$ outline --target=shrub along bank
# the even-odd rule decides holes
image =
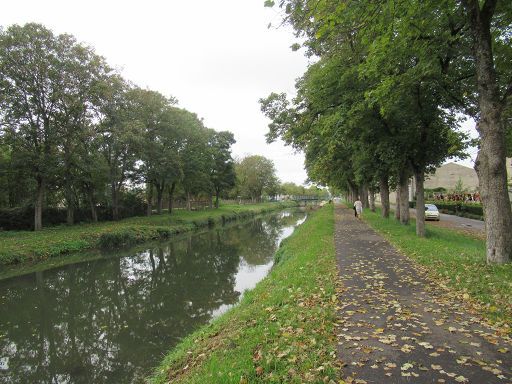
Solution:
[[[176,234],[207,226],[253,216],[274,210],[282,209],[295,205],[295,203],[263,203],[252,205],[228,205],[215,209],[200,211],[190,211],[176,210],[171,214],[154,215],[149,217],[136,217],[114,222],[106,222],[48,228],[37,232],[23,231],[16,231],[0,232],[0,265],[12,264],[30,261],[40,261],[52,257],[76,251],[93,248],[113,248],[132,245],[150,240],[164,239]]]
[[[332,204],[315,212],[283,243],[276,256],[277,262],[270,274],[251,291],[245,293],[241,303],[209,325],[205,326],[185,339],[166,357],[150,382],[154,384],[171,383],[301,383],[305,382],[328,383],[337,382],[335,322],[336,318],[336,266],[333,240],[334,222]]]
[[[487,265],[486,260],[485,241],[442,227],[428,226],[426,239],[416,237],[414,221],[408,226],[404,226],[394,219],[385,219],[380,216],[380,209],[375,214],[366,209],[362,218],[372,227],[384,236],[388,241],[405,254],[427,267],[434,279],[438,279],[441,287],[445,285],[455,289],[461,298],[472,303],[478,311],[491,320],[506,326],[512,324],[512,263],[504,265]]]

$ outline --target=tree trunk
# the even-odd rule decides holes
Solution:
[[[369,207],[372,212],[374,212],[376,211],[375,202],[375,192],[373,190],[369,190]]]
[[[98,222],[98,218],[95,200],[92,192],[89,192],[89,201],[91,213],[91,217],[93,222]]]
[[[357,199],[356,192],[356,188],[351,184],[349,183],[349,201],[352,205]]]
[[[34,213],[34,230],[37,231],[42,229],[42,213],[43,209],[44,191],[44,180],[38,176],[37,180],[37,184],[36,197],[34,207],[35,208]]]
[[[146,193],[147,195],[147,216],[151,216],[152,214],[152,209],[153,191],[153,186],[151,183],[147,183],[146,187],[147,189]]]
[[[67,225],[73,225],[74,223],[74,212],[75,208],[74,199],[70,190],[66,194],[66,221]]]
[[[400,177],[400,202],[399,206],[400,214],[400,223],[404,225],[408,225],[410,217],[409,210],[409,182],[407,174],[403,173]]]
[[[157,212],[158,214],[162,214],[163,208],[163,187],[158,186],[157,189]]]
[[[362,188],[361,186],[361,192],[360,197],[363,204],[363,208],[369,208],[369,193],[368,188],[366,184],[363,184]]]
[[[390,203],[389,200],[389,189],[388,178],[384,176],[380,178],[380,182],[379,184],[381,200],[382,210],[382,217],[385,218],[389,218]]]
[[[111,185],[112,209],[112,216],[114,221],[120,220],[119,219],[119,209],[118,194],[118,190],[114,182]]]
[[[218,210],[219,206],[219,203],[220,191],[217,190],[216,192],[215,199],[215,208],[217,208]]]
[[[399,183],[396,187],[396,198],[395,202],[396,206],[395,211],[395,219],[399,221],[400,219],[400,188]]]
[[[425,210],[424,187],[424,172],[420,171],[415,173],[416,191],[416,232],[417,236],[421,237],[425,237]]]
[[[186,206],[188,211],[191,211],[191,196],[189,191],[187,191],[187,197]]]
[[[470,21],[470,28],[473,35],[473,54],[475,59],[479,109],[480,113],[476,126],[480,136],[480,147],[475,164],[475,169],[479,179],[479,185],[485,219],[487,258],[487,263],[506,263],[512,259],[512,213],[507,185],[505,131],[505,125],[502,120],[502,113],[505,100],[501,100],[493,59],[492,44],[492,38],[490,30],[491,22],[494,12],[494,6],[480,8],[480,2],[474,0],[465,2]]]
[[[168,213],[171,214],[173,209],[173,201],[176,182],[173,182],[168,190],[168,196],[169,200],[168,203]]]

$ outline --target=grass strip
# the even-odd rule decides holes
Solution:
[[[253,216],[263,213],[296,205],[292,203],[266,203],[251,205],[226,205],[216,209],[197,211],[176,210],[170,215],[166,213],[147,217],[136,217],[114,222],[91,223],[47,228],[37,232],[27,231],[12,231],[0,232],[0,265],[5,265],[30,262],[38,262],[52,257],[93,248],[115,248],[132,245],[151,240],[164,239],[176,234],[207,226]]]
[[[155,384],[170,383],[301,383],[334,383],[338,374],[336,354],[336,340],[334,324],[336,320],[336,296],[335,283],[337,274],[333,239],[334,221],[332,204],[313,213],[281,246],[276,256],[277,263],[269,275],[252,290],[245,293],[240,304],[213,322],[187,337],[174,349],[170,352],[149,382]]]
[[[486,260],[486,254],[485,241],[450,229],[427,225],[427,235],[424,239],[417,237],[415,231],[415,220],[411,219],[411,224],[407,226],[402,225],[392,218],[387,219],[381,218],[379,209],[374,213],[366,209],[363,214],[363,218],[371,227],[382,235],[392,244],[403,253],[427,268],[433,278],[438,280],[441,287],[446,286],[454,290],[461,299],[468,301],[482,314],[490,320],[509,329],[512,323],[512,264],[500,265],[487,265]]]

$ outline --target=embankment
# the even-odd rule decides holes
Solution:
[[[213,322],[184,339],[164,360],[149,382],[155,384],[170,383],[274,383],[335,382],[338,373],[336,363],[336,344],[334,326],[336,319],[336,269],[333,238],[334,224],[332,204],[312,213],[281,246],[276,255],[276,264],[269,275],[257,285],[255,289],[245,293],[240,304]]]
[[[172,215],[166,214],[143,217],[136,217],[115,222],[106,222],[69,226],[63,226],[48,228],[38,232],[24,231],[12,231],[0,232],[0,265],[10,265],[29,262],[39,262],[49,258],[87,249],[102,248],[115,248],[133,245],[147,241],[168,238],[176,234],[204,227],[248,217],[293,206],[296,203],[264,203],[252,205],[228,205],[215,209],[199,211],[174,211]]]

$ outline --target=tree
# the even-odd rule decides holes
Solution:
[[[67,223],[70,225],[74,223],[74,213],[77,203],[77,197],[80,187],[84,185],[80,179],[80,168],[85,169],[88,165],[83,162],[88,162],[94,158],[86,151],[80,149],[87,141],[94,138],[96,132],[91,129],[95,115],[95,109],[99,104],[99,99],[101,95],[101,84],[111,71],[103,58],[95,54],[93,49],[78,44],[72,36],[65,35],[61,37],[64,51],[61,61],[64,70],[61,74],[63,84],[65,84],[65,92],[59,95],[57,102],[58,111],[56,118],[60,167],[59,178],[62,185],[67,208]],[[92,211],[93,221],[96,213]]]
[[[480,182],[480,188],[486,219],[487,261],[493,263],[504,263],[512,258],[512,238],[508,235],[512,230],[512,213],[506,183],[505,152],[505,122],[512,94],[512,51],[510,42],[510,25],[512,18],[512,2],[501,0],[470,0],[416,1],[405,3],[363,1],[347,3],[283,0],[278,3],[286,12],[285,18],[304,39],[309,54],[323,56],[335,54],[340,46],[349,45],[361,40],[368,49],[362,65],[366,70],[381,71],[379,63],[395,63],[389,56],[402,48],[407,48],[413,61],[409,61],[407,66],[396,65],[398,73],[386,79],[392,79],[398,77],[423,78],[443,91],[437,94],[444,103],[444,109],[468,114],[477,120],[476,127],[480,135],[480,149],[475,166]],[[388,87],[390,83],[383,81],[381,86]]]
[[[175,99],[166,97],[155,91],[133,88],[127,94],[131,119],[140,123],[143,133],[141,156],[142,163],[140,169],[141,177],[145,180],[147,187],[148,216],[152,211],[152,191],[155,190],[157,194],[157,212],[161,215],[163,207],[163,194],[170,180],[175,179],[179,169],[177,157],[178,148],[175,147],[177,132],[170,115],[172,105],[176,103]]]
[[[184,144],[181,152],[181,156],[183,167],[183,176],[181,183],[185,193],[187,201],[187,209],[191,210],[191,199],[193,195],[197,195],[201,192],[211,191],[212,187],[210,177],[210,159],[208,147],[208,139],[211,133],[198,118],[196,114],[182,110],[180,116],[180,124],[183,130],[184,138]]]
[[[231,147],[235,142],[234,136],[231,132],[225,131],[219,132],[211,131],[211,135],[209,143],[209,147],[211,156],[211,160],[210,178],[215,194],[215,207],[219,208],[219,198],[222,192],[230,189],[235,186],[236,181],[236,177],[234,165],[234,161],[231,155]]]
[[[247,197],[254,201],[260,201],[263,193],[268,191],[272,192],[278,183],[275,169],[273,161],[257,154],[252,156],[248,156],[243,159],[235,166],[238,184],[241,192],[244,197]]]
[[[99,109],[98,124],[99,146],[100,151],[103,156],[108,167],[108,177],[111,193],[112,216],[114,220],[119,220],[119,195],[127,180],[134,179],[142,146],[143,128],[140,122],[132,119],[126,94],[130,86],[123,79],[116,75],[112,75],[106,79],[102,88],[103,92]]]
[[[12,148],[16,149],[16,156],[19,160],[17,164],[23,164],[35,182],[34,213],[34,230],[42,229],[42,215],[44,195],[47,185],[56,173],[57,163],[58,128],[59,102],[66,91],[66,80],[69,70],[65,64],[69,58],[65,55],[70,36],[64,35],[56,36],[42,25],[31,23],[23,26],[13,25],[0,33],[0,119],[5,136]]]
[[[487,262],[502,263],[512,260],[512,239],[509,235],[512,231],[512,213],[507,185],[506,158],[506,139],[504,115],[506,110],[511,108],[512,84],[512,54],[510,32],[510,24],[512,20],[512,4],[506,1],[488,0],[483,2],[475,0],[463,0],[462,4],[465,10],[471,36],[472,55],[475,67],[478,112],[476,127],[480,136],[480,147],[475,164],[475,168],[479,178],[480,190],[486,222],[487,254]]]
[[[415,176],[418,187],[419,205],[422,205],[423,172],[441,163],[446,157],[459,154],[463,146],[462,137],[454,132],[454,121],[447,95],[441,91],[446,87],[446,78],[437,67],[452,53],[453,47],[446,43],[442,46],[430,43],[428,34],[417,36],[414,15],[419,17],[433,5],[424,3],[397,6],[383,2],[362,2],[344,3],[282,0],[279,4],[286,10],[285,21],[290,23],[304,40],[308,54],[321,57],[297,84],[298,94],[289,113],[282,113],[283,107],[267,114],[273,121],[270,126],[272,132],[276,118],[285,139],[290,138],[301,146],[314,148],[327,156],[323,158],[317,153],[305,158],[313,162],[324,162],[323,166],[310,168],[320,173],[330,172],[327,163],[341,157],[323,150],[315,141],[323,142],[325,147],[333,138],[340,143],[337,150],[342,150],[345,161],[345,182],[353,197],[356,184],[362,184],[359,193],[366,194],[366,186],[378,181],[382,192],[387,195],[388,185],[387,179],[394,174],[400,191],[399,218],[404,225],[409,223],[408,182],[411,175]],[[420,206],[417,224],[417,235],[424,236],[424,223]],[[283,124],[279,121],[284,116],[293,117]],[[456,34],[458,26],[452,26]],[[380,161],[385,167],[377,167]]]

